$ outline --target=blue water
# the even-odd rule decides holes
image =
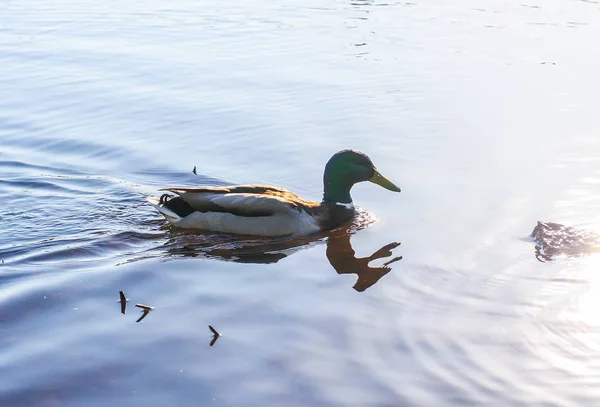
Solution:
[[[600,4],[594,1],[552,0],[521,3],[435,0],[431,2],[317,1],[146,2],[25,0],[0,2],[0,310],[0,406],[9,406],[426,406],[594,406],[600,397],[600,278],[597,255],[538,262],[529,233],[540,219],[600,232],[600,81]],[[168,186],[264,183],[285,187],[308,199],[321,199],[323,166],[333,153],[347,147],[367,152],[380,171],[403,189],[397,195],[371,184],[356,185],[352,194],[361,211],[354,222],[334,232],[296,241],[241,240],[228,236],[173,230],[146,201]],[[123,316],[118,300],[121,289],[130,300]],[[142,321],[137,302],[155,307]],[[368,257],[382,248],[388,256],[368,263]],[[212,347],[209,323],[222,333]]]

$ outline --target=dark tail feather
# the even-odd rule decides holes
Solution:
[[[186,202],[182,198],[178,197],[173,197],[168,194],[163,194],[160,198],[159,205],[163,205],[181,217],[185,217],[194,212],[195,210]]]

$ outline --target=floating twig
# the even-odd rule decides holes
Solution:
[[[126,304],[128,300],[125,295],[123,291],[119,291],[121,308],[121,313],[124,314],[126,313]]]
[[[194,166],[192,172],[196,175],[197,175],[196,166]]]
[[[142,308],[143,313],[142,316],[135,322],[139,322],[141,321],[147,316],[150,311],[154,309],[153,307],[144,304],[138,303],[134,305],[136,306],[134,307]]]
[[[209,345],[210,346],[212,347],[216,342],[219,337],[220,336],[215,335],[211,341]]]
[[[149,314],[150,310],[151,309],[143,309],[143,313],[141,317],[137,320],[136,319],[136,323],[141,321]]]
[[[221,335],[217,330],[210,325],[208,325],[208,326],[210,330],[213,334],[214,335],[209,345],[210,346],[212,347],[216,342],[217,340]]]

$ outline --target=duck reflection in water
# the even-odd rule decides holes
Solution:
[[[401,244],[394,242],[387,244],[369,256],[357,258],[350,241],[352,234],[356,232],[358,228],[353,222],[349,223],[331,231],[310,237],[298,239],[261,239],[251,238],[247,240],[240,240],[228,235],[220,235],[212,233],[204,234],[193,234],[171,228],[171,237],[166,244],[168,256],[200,256],[244,263],[257,263],[264,264],[275,263],[291,254],[296,250],[326,240],[326,254],[329,261],[338,274],[355,274],[359,277],[353,288],[357,291],[362,292],[377,283],[380,279],[391,271],[391,264],[400,260],[401,256],[395,257],[379,266],[370,266],[372,261],[393,256],[391,251]]]
[[[380,266],[371,267],[369,264],[371,261],[392,256],[392,250],[401,244],[397,242],[393,242],[386,245],[367,257],[357,258],[350,242],[350,234],[345,231],[335,231],[328,237],[327,244],[326,254],[330,263],[338,274],[356,274],[358,277],[357,281],[353,287],[356,291],[362,292],[378,282],[380,279],[391,271],[390,265],[395,262],[402,259],[402,256],[395,257]]]

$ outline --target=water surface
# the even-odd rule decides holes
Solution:
[[[331,1],[129,2],[52,1],[25,0],[0,3],[0,258],[0,406],[183,406],[192,405],[239,406],[591,406],[600,398],[600,345],[598,307],[600,284],[597,254],[538,262],[530,232],[540,219],[600,232],[599,141],[600,4],[592,1],[464,2]],[[361,212],[354,222],[333,232],[300,241],[239,241],[228,236],[174,231],[146,201],[166,186],[265,183],[286,187],[308,199],[320,200],[322,170],[330,155],[344,147],[365,151],[381,171],[403,189],[399,195],[366,183],[352,189]],[[120,289],[131,299],[123,316],[118,302]],[[141,322],[137,302],[155,307]],[[212,347],[209,323],[223,334]]]

